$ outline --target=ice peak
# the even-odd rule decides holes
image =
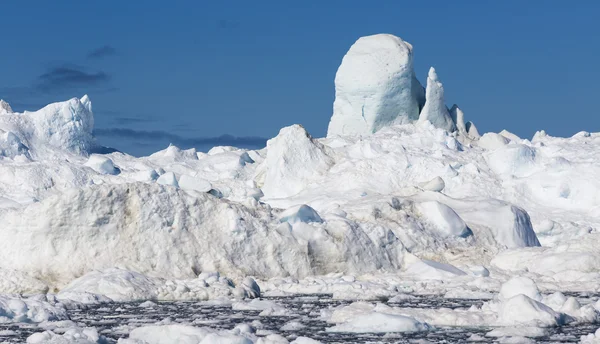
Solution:
[[[13,111],[9,103],[1,99],[0,100],[0,112],[13,113]]]
[[[306,180],[316,173],[326,171],[330,166],[333,160],[328,155],[324,146],[316,140],[300,125],[293,125],[288,127],[282,128],[277,136],[267,142],[266,170],[264,182],[262,189],[266,197],[286,197],[294,195],[301,191]]]
[[[90,112],[92,112],[92,105],[91,100],[90,100],[88,95],[86,93],[80,100],[81,104]]]
[[[430,79],[435,82],[439,82],[438,76],[436,71],[434,67],[432,66],[429,71],[428,74],[428,79]]]
[[[431,67],[428,75],[426,93],[426,101],[424,106],[420,113],[419,122],[423,122],[428,121],[436,127],[443,129],[449,132],[452,132],[456,130],[456,124],[452,119],[448,110],[445,104],[443,84],[439,80],[438,76],[434,68]]]
[[[87,155],[95,144],[92,133],[94,121],[89,98],[85,97],[81,99],[75,98],[62,102],[52,103],[37,111],[23,113],[18,116],[0,116],[0,128],[9,128],[30,150],[33,158],[50,154],[54,154],[65,150],[76,154]],[[1,101],[0,106],[0,114],[14,113],[7,102]]]

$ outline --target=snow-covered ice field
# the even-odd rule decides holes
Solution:
[[[541,130],[528,140],[507,132],[480,134],[457,105],[448,107],[444,96],[443,71],[430,70],[424,88],[414,75],[412,45],[390,34],[361,37],[344,56],[335,78],[335,100],[326,138],[313,138],[300,124],[284,128],[260,150],[216,146],[206,153],[171,146],[150,156],[136,157],[98,147],[93,136],[93,105],[87,96],[49,105],[35,112],[14,113],[7,102],[0,101],[0,341],[37,343],[173,343],[456,342],[600,342],[600,301],[600,133],[580,132],[569,138],[551,137]]]

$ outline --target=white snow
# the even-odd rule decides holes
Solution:
[[[0,289],[0,293],[5,294],[23,294],[27,295],[44,294],[49,290],[48,285],[42,281],[31,276],[23,271],[6,269],[0,269]]]
[[[191,176],[186,175],[182,175],[178,182],[179,187],[185,190],[194,190],[200,192],[207,192],[212,189],[212,185],[207,181],[203,179],[199,178],[195,178]]]
[[[506,326],[512,325],[545,327],[561,325],[565,323],[564,315],[556,312],[549,307],[522,294],[519,294],[502,302],[499,314],[499,322]]]
[[[437,176],[431,180],[423,183],[418,184],[423,190],[436,192],[440,192],[444,189],[445,185],[444,181],[441,177]]]
[[[509,139],[499,134],[495,133],[486,133],[477,141],[477,145],[482,148],[489,150],[493,150],[501,148],[507,145],[510,141]]]
[[[272,139],[267,142],[267,155],[265,161],[265,168],[263,185],[262,189],[266,197],[273,198],[278,198],[292,196],[302,190],[306,179],[325,172],[330,166],[331,160],[325,151],[325,147],[320,143],[311,137],[302,126],[295,125],[281,129],[277,137]]]
[[[498,296],[500,300],[507,300],[517,295],[521,294],[526,296],[534,300],[538,301],[542,301],[542,296],[539,291],[534,281],[529,278],[525,277],[514,277],[503,284],[499,292]]]
[[[415,205],[418,212],[429,222],[433,224],[433,226],[441,236],[453,236],[464,237],[470,235],[471,233],[466,224],[454,210],[446,205],[436,201],[430,201],[417,203]]]
[[[117,174],[117,170],[114,165],[112,160],[108,157],[96,154],[92,154],[89,158],[85,165],[91,168],[95,171],[101,174],[107,174],[112,175]]]

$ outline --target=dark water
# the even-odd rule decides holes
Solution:
[[[380,334],[329,333],[324,330],[332,325],[320,320],[321,310],[352,303],[349,301],[332,300],[329,295],[266,298],[285,306],[294,316],[259,316],[260,311],[235,311],[229,306],[217,306],[194,302],[161,302],[152,308],[139,307],[140,303],[115,303],[96,305],[83,309],[69,310],[70,319],[82,326],[96,327],[101,335],[105,336],[112,344],[120,338],[126,338],[130,330],[136,327],[153,324],[166,319],[172,323],[180,323],[219,329],[231,329],[241,323],[253,324],[258,329],[257,336],[275,333],[285,336],[290,341],[299,336],[305,336],[326,343],[412,343],[424,340],[436,343],[466,343],[473,334],[483,337],[492,328],[478,327],[473,328],[463,327],[444,327],[425,332]],[[427,296],[388,304],[392,306],[418,308],[468,308],[474,305],[481,305],[485,300],[446,299],[439,297]],[[539,342],[554,343],[579,342],[580,336],[595,332],[597,324],[563,326],[550,329],[548,336],[535,339]],[[0,342],[21,343],[32,333],[44,331],[33,324],[0,324]],[[301,329],[285,331],[280,328],[291,320],[305,325]],[[483,342],[493,342],[498,340],[493,338],[483,338]],[[12,333],[4,332],[6,330],[14,331]]]

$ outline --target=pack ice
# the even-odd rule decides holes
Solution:
[[[93,137],[93,108],[88,96],[49,105],[35,112],[14,113],[8,103],[0,100],[0,288],[0,318],[5,321],[64,319],[65,309],[79,304],[137,300],[183,300],[242,299],[270,295],[329,293],[338,299],[363,300],[325,316],[333,332],[427,331],[436,326],[489,325],[543,327],[597,321],[597,305],[580,305],[560,292],[598,292],[600,286],[600,180],[600,133],[581,132],[567,138],[552,137],[541,130],[528,140],[505,131],[481,135],[457,105],[447,108],[441,72],[431,68],[424,89],[414,75],[414,47],[397,36],[383,34],[359,38],[344,57],[335,77],[335,100],[326,138],[313,138],[300,124],[284,128],[260,151],[231,147],[215,147],[206,153],[170,146],[149,156],[135,157],[119,152],[102,154]],[[446,310],[436,313],[368,303],[383,298],[400,300],[413,294],[434,294],[446,297],[490,299],[484,306],[466,311]],[[202,338],[221,334],[176,326],[135,330],[132,334],[140,344],[150,337],[174,333]]]

